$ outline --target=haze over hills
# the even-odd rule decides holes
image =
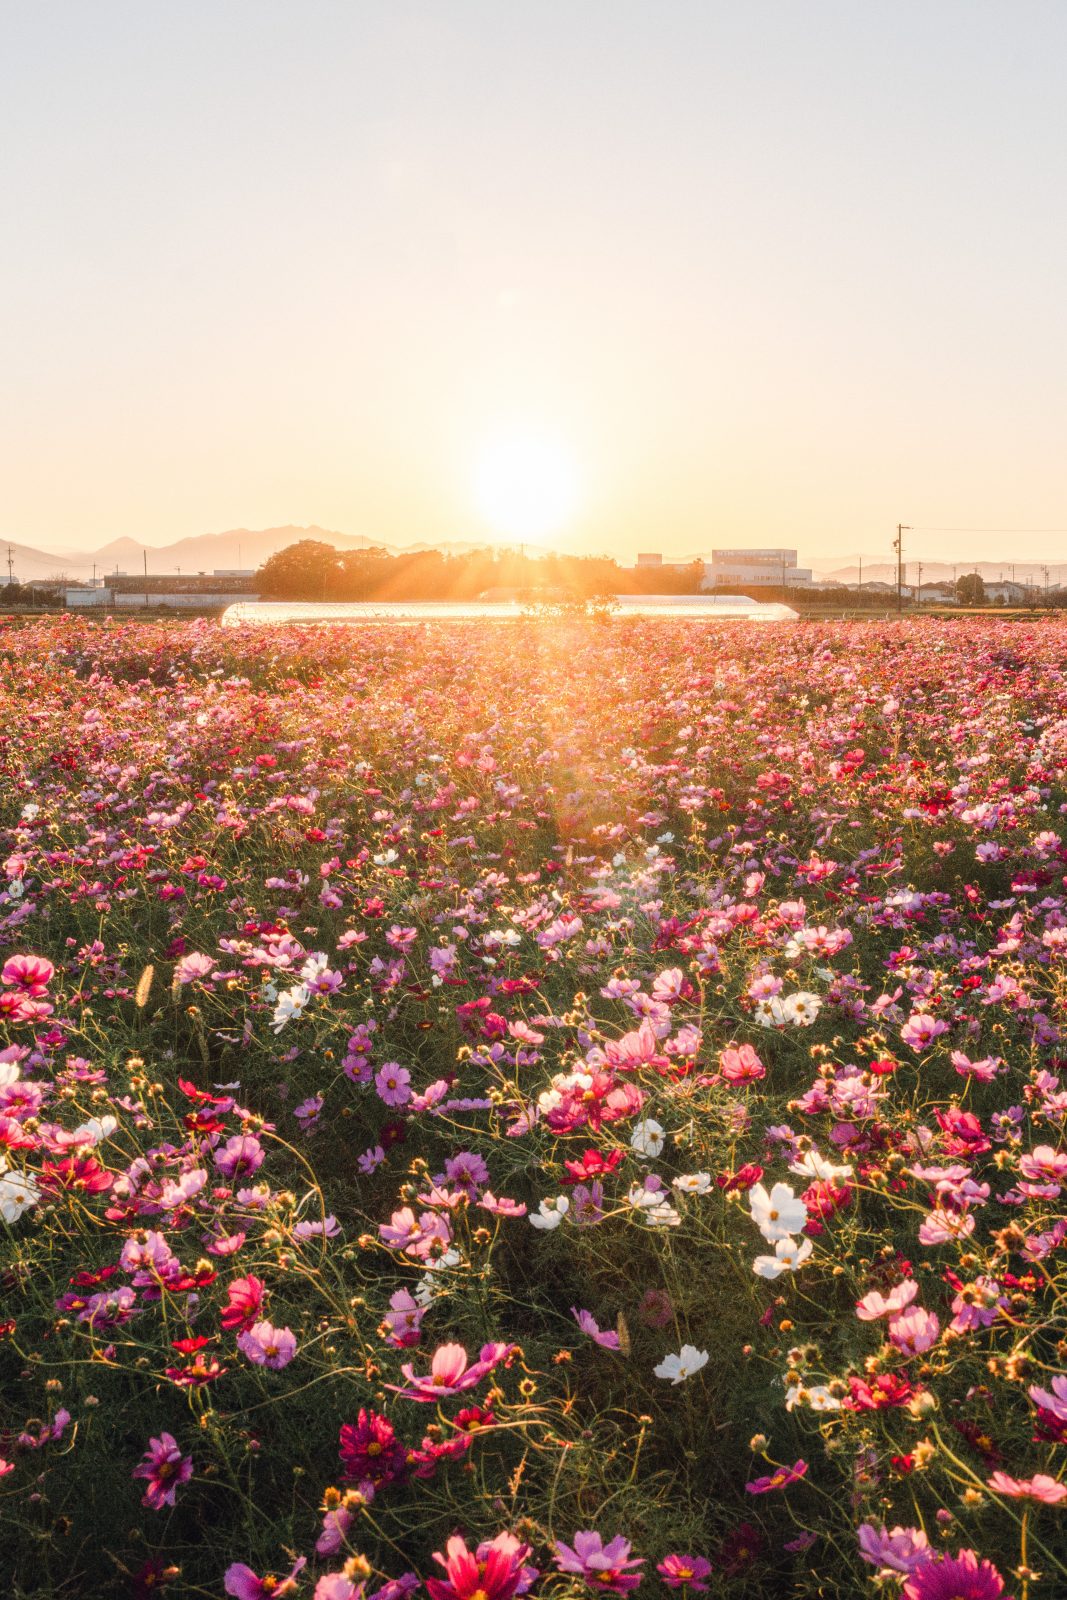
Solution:
[[[491,540],[427,541],[401,545],[310,525],[287,525],[257,530],[241,528],[187,537],[162,547],[127,537],[116,538],[94,550],[45,549],[13,541],[0,543],[0,583],[6,580],[9,569],[18,581],[29,582],[64,575],[74,581],[120,572],[135,574],[144,570],[145,556],[150,574],[211,573],[218,569],[257,569],[275,552],[303,539],[319,540],[345,551],[376,546],[394,554],[436,548],[454,554],[487,547]],[[954,575],[977,570],[987,581],[1014,576],[1021,582],[1044,584],[1046,563],[1015,557],[999,561],[949,563],[924,557],[918,551],[908,556],[906,580],[914,583],[921,558],[923,582],[950,582]],[[801,564],[810,566],[817,578],[852,584],[858,581],[861,558],[863,581],[895,581],[896,567],[882,555],[842,558],[821,558],[800,550]],[[665,560],[708,559],[714,546],[727,544],[725,537],[711,536],[705,551],[675,557],[665,552]],[[1049,585],[1067,585],[1067,560],[1047,564]],[[630,565],[628,558],[620,557],[620,565]]]
[[[75,581],[118,571],[133,574],[143,571],[146,554],[149,573],[157,574],[212,572],[218,569],[258,568],[275,552],[304,539],[319,540],[345,551],[377,546],[394,554],[401,550],[417,551],[432,547],[429,541],[402,546],[312,526],[288,525],[259,530],[239,529],[188,537],[162,547],[123,536],[92,550],[45,550],[11,540],[0,544],[0,583],[7,578],[9,553],[15,579],[27,582],[65,575]],[[454,553],[481,548],[489,541],[442,541],[435,547]]]

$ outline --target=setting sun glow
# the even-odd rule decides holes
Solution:
[[[508,434],[489,439],[478,458],[474,482],[476,503],[483,518],[497,535],[529,542],[553,533],[567,524],[574,515],[578,499],[578,485],[575,464],[564,446],[550,437],[530,434]]]

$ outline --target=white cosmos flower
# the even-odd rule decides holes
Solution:
[[[541,1230],[553,1230],[560,1225],[571,1204],[568,1196],[560,1195],[555,1197],[547,1198],[540,1203],[538,1212],[530,1215],[529,1220],[532,1226]]]
[[[853,1166],[846,1164],[834,1164],[815,1150],[808,1151],[799,1159],[791,1164],[790,1171],[809,1177],[829,1182],[853,1176]]]
[[[710,1174],[703,1172],[684,1174],[673,1179],[673,1187],[682,1193],[701,1195],[708,1193],[711,1188],[712,1182]]]
[[[698,1350],[690,1344],[684,1344],[678,1354],[670,1353],[653,1369],[656,1376],[671,1381],[674,1386],[685,1381],[705,1366],[709,1358],[708,1352]]]
[[[665,1140],[665,1130],[655,1119],[646,1118],[636,1124],[631,1135],[630,1144],[637,1154],[645,1159],[658,1157],[663,1148]]]
[[[767,1029],[784,1026],[787,1020],[783,1003],[777,995],[758,1000],[753,1016],[758,1024]]]
[[[118,1127],[117,1119],[113,1116],[109,1115],[102,1118],[90,1118],[76,1129],[73,1136],[78,1142],[95,1144],[109,1137]]]
[[[789,1184],[775,1183],[769,1194],[762,1183],[755,1184],[749,1192],[751,1216],[768,1242],[786,1238],[801,1231],[808,1219],[808,1212],[803,1200],[796,1196]]]
[[[20,1064],[15,1061],[0,1061],[0,1086],[9,1085],[19,1081],[21,1073]]]
[[[18,1221],[25,1211],[37,1204],[41,1197],[41,1191],[33,1178],[28,1174],[9,1170],[5,1167],[0,1174],[0,1218],[10,1226]]]
[[[306,986],[302,983],[281,993],[276,1004],[272,1023],[273,1031],[278,1034],[290,1020],[301,1015],[310,998],[310,993]]]
[[[783,1272],[796,1270],[811,1256],[813,1247],[811,1240],[806,1238],[798,1244],[793,1238],[781,1238],[775,1243],[775,1255],[759,1255],[753,1263],[753,1272],[766,1279],[777,1279]]]
[[[834,1396],[826,1385],[813,1385],[809,1387],[798,1385],[790,1387],[787,1391],[786,1404],[787,1410],[793,1410],[797,1405],[806,1406],[817,1412],[829,1412],[841,1409],[841,1401]]]
[[[795,1026],[809,1026],[815,1021],[822,1004],[820,997],[810,992],[798,991],[783,1001],[781,1007],[784,1020]]]

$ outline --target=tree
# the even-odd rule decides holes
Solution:
[[[976,606],[985,605],[987,598],[984,581],[979,573],[977,571],[960,576],[956,584],[956,592],[957,600],[961,605]]]
[[[339,564],[338,553],[334,547],[321,541],[303,540],[271,556],[257,574],[260,593],[267,598],[298,600],[323,600],[331,597]]]

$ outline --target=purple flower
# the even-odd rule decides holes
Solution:
[[[391,1107],[398,1107],[406,1104],[411,1098],[411,1075],[405,1068],[394,1062],[390,1062],[383,1065],[375,1075],[374,1080],[378,1095],[385,1104]]]
[[[763,1494],[783,1488],[801,1479],[807,1474],[808,1464],[802,1459],[796,1462],[793,1467],[780,1467],[773,1474],[760,1477],[745,1484],[746,1490],[751,1494]]]
[[[255,1364],[265,1366],[275,1370],[280,1370],[289,1364],[296,1354],[298,1340],[289,1328],[276,1329],[269,1321],[262,1321],[254,1324],[252,1328],[238,1335],[237,1344],[242,1353]]]
[[[141,1504],[159,1512],[164,1505],[175,1506],[177,1489],[191,1478],[194,1469],[191,1456],[184,1457],[173,1436],[163,1431],[159,1437],[150,1439],[143,1462],[133,1469],[132,1476],[149,1480]]]
[[[931,1560],[933,1553],[929,1548],[926,1534],[922,1530],[897,1526],[890,1531],[871,1523],[862,1523],[857,1532],[860,1555],[864,1560],[881,1569],[907,1574],[922,1562]]]
[[[369,1148],[357,1158],[357,1163],[361,1171],[366,1175],[373,1173],[386,1159],[384,1148],[379,1144]]]
[[[582,1332],[586,1334],[596,1343],[606,1349],[618,1350],[620,1346],[619,1334],[611,1330],[601,1330],[589,1310],[572,1307],[571,1312]]]
[[[593,1531],[575,1532],[573,1548],[560,1541],[555,1541],[556,1561],[560,1571],[582,1577],[593,1589],[622,1595],[638,1586],[642,1575],[639,1570],[643,1564],[643,1558],[630,1558],[631,1543],[619,1534],[604,1546],[600,1533]]]
[[[666,1586],[673,1589],[682,1588],[704,1591],[708,1586],[704,1580],[709,1576],[712,1570],[711,1563],[704,1557],[674,1553],[667,1556],[657,1564],[657,1570]]]
[[[201,953],[191,953],[181,958],[176,966],[175,976],[179,984],[183,986],[193,981],[204,979],[217,965],[216,959]]]
[[[263,1163],[264,1153],[258,1139],[251,1135],[233,1135],[220,1150],[215,1150],[214,1157],[216,1166],[226,1177],[244,1176],[255,1172]]]
[[[988,1560],[980,1560],[973,1550],[960,1550],[955,1558],[947,1556],[923,1562],[914,1568],[904,1583],[902,1593],[904,1600],[1001,1600],[1005,1595],[1003,1578]]]

